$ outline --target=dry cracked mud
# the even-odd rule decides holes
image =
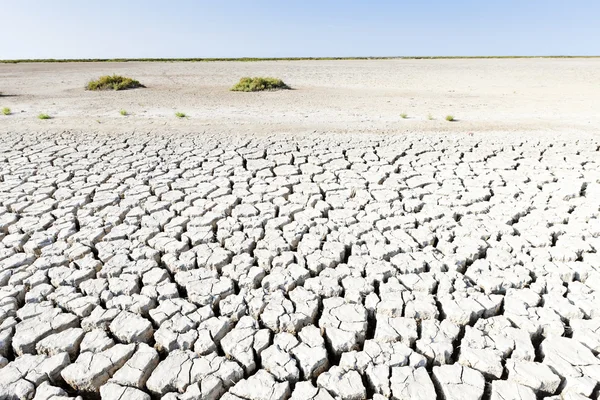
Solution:
[[[344,400],[377,399],[599,399],[600,365],[600,137],[435,135],[263,137],[47,134],[0,136],[0,399],[58,399],[72,397],[112,399]]]

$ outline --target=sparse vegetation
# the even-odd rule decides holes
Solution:
[[[252,78],[248,77],[243,77],[245,78],[241,78],[239,82],[231,88],[231,91],[237,91],[250,92],[270,90],[287,89],[291,88],[288,86],[280,79],[268,77],[256,77]]]
[[[7,107],[4,107],[2,110],[2,114],[5,115],[11,115],[11,109]]]
[[[434,118],[432,114],[430,112],[427,117],[428,120],[433,120]]]
[[[130,78],[116,75],[107,75],[101,77],[96,80],[91,81],[87,84],[86,89],[91,91],[108,90],[116,90],[114,91],[146,87],[138,81]]]
[[[51,116],[47,114],[43,113],[42,113],[38,115],[38,119],[42,120],[46,120],[51,119]]]
[[[446,121],[452,122],[456,120],[455,119],[454,116],[450,115],[448,115],[445,117]]]
[[[401,118],[406,119],[408,118],[408,115],[405,113],[401,113],[400,116]]]
[[[129,115],[128,114],[128,112],[126,110],[122,109],[120,111],[120,115],[125,116]]]
[[[181,112],[176,112],[175,115],[177,118],[185,118],[188,116],[185,113]]]
[[[244,58],[135,58],[129,59],[125,58],[111,59],[32,59],[0,60],[0,63],[29,63],[33,62],[44,63],[61,63],[84,62],[213,62],[226,61],[249,62],[274,61],[297,61],[318,60],[322,61],[331,60],[408,60],[431,59],[566,59],[564,58],[584,59],[599,58],[600,56],[571,56],[550,55],[546,56],[413,56],[391,57],[293,57],[271,58],[254,58],[250,57]]]

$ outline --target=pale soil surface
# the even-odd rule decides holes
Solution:
[[[10,118],[0,117],[0,131],[19,131],[55,129],[113,132],[117,129],[160,132],[168,131],[225,133],[348,132],[403,132],[568,131],[597,131],[600,121],[597,106],[600,102],[600,59],[500,59],[458,60],[296,61],[261,62],[149,63],[0,64],[0,92],[10,96],[0,98],[0,107],[10,107],[14,114]],[[243,76],[272,76],[281,78],[296,90],[265,93],[236,93],[227,90]],[[142,81],[148,89],[117,92],[86,92],[83,88],[88,81],[113,72]],[[55,119],[43,121],[36,120],[38,113],[47,113]],[[174,115],[177,110],[188,114],[190,119],[177,120]],[[443,119],[452,114],[458,121],[450,124]],[[133,115],[125,118],[118,114],[123,108]],[[408,114],[408,119],[401,119],[402,112]],[[430,113],[434,120],[427,120]]]
[[[16,115],[0,116],[0,399],[91,399],[364,400],[472,400],[598,399],[600,383],[600,151],[597,60],[454,60],[450,61],[0,65],[2,91],[11,96],[0,98]],[[248,94],[226,91],[242,75],[276,75],[298,89],[292,91]],[[140,91],[91,93],[81,89],[88,79],[111,72],[133,76],[149,87]],[[175,110],[189,113],[190,119],[175,120]],[[460,120],[454,123],[439,120],[450,112]],[[50,121],[37,121],[40,111],[56,117]],[[125,118],[117,113],[122,108],[134,114]],[[438,119],[427,121],[429,111]]]
[[[0,134],[0,399],[56,399],[78,396],[107,399],[220,399],[236,400],[365,399],[597,399],[600,376],[600,167],[600,139],[596,136],[540,135],[354,135],[346,134],[243,137],[205,134],[147,135],[50,133]]]

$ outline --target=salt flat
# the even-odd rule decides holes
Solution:
[[[186,132],[235,133],[340,133],[451,132],[525,131],[596,132],[600,122],[597,106],[600,102],[600,59],[455,59],[451,60],[287,61],[267,62],[72,63],[24,64],[0,64],[0,91],[10,97],[0,97],[0,107],[10,107],[14,114],[9,118],[0,118],[0,131],[47,130],[82,130],[88,133],[121,130],[162,133],[166,130]],[[296,90],[267,93],[241,93],[228,91],[242,76],[274,76],[282,79]],[[114,73],[131,77],[146,85],[148,89],[117,92],[87,92],[82,89],[89,80]],[[55,118],[41,122],[35,118],[40,113],[47,113]],[[174,115],[177,110],[188,114],[190,119],[177,120]],[[458,121],[450,124],[443,119],[452,114]],[[118,112],[126,109],[131,115],[125,120]],[[401,113],[407,113],[408,119],[401,119]]]
[[[7,99],[15,115],[0,118],[0,399],[86,398],[275,400],[336,399],[597,399],[600,376],[600,139],[590,83],[596,78],[592,60],[449,60],[443,68],[431,61],[402,75],[397,66],[419,64],[415,61],[315,63],[0,65],[4,93],[23,93]],[[149,85],[149,89],[104,93],[83,92],[80,82],[113,66]],[[298,89],[271,93],[231,93],[226,90],[232,71],[249,75],[275,74]],[[473,86],[478,95],[468,96],[463,79],[453,81],[456,92],[446,92],[444,76],[453,70],[466,79],[504,79],[529,94],[502,96],[505,84]],[[416,118],[431,109],[443,116],[450,100],[456,123]],[[374,73],[356,84],[345,78],[368,66]],[[430,87],[414,95],[414,104],[401,95],[405,87]],[[397,79],[390,89],[380,81],[386,74]],[[56,117],[43,122],[34,117],[41,111]],[[176,120],[174,110],[190,113],[190,119]],[[416,117],[403,120],[394,114],[400,110]],[[123,107],[134,114],[125,118],[117,113]],[[184,87],[184,80],[194,79],[196,87]],[[470,105],[455,113],[458,104]]]

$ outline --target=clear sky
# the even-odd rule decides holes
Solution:
[[[111,58],[248,57],[367,56],[479,55],[600,55],[600,0],[373,0],[367,1],[339,0],[169,0],[0,0],[0,59],[39,58]]]

